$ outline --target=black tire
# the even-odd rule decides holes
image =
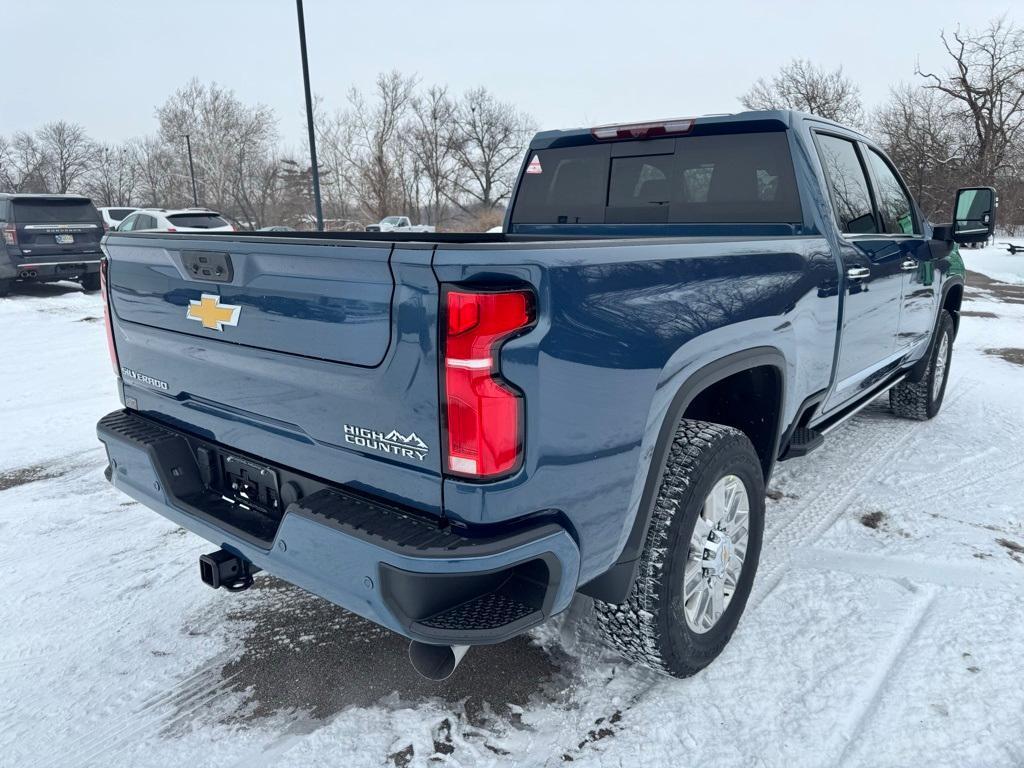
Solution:
[[[943,401],[950,369],[955,328],[952,316],[944,310],[938,326],[936,337],[929,351],[929,359],[926,371],[919,382],[904,381],[892,388],[889,395],[890,405],[895,414],[901,417],[918,420],[928,420],[938,414]],[[940,355],[945,355],[944,364],[939,364]]]
[[[4,297],[8,295],[11,289],[14,280],[6,279],[0,279],[0,297]]]
[[[94,273],[89,273],[81,277],[80,282],[84,291],[87,292],[94,292],[100,290],[100,276],[98,272]]]
[[[684,420],[678,426],[665,467],[636,576],[626,602],[619,605],[595,601],[597,620],[609,642],[627,659],[677,678],[695,674],[717,657],[731,637],[742,615],[755,577],[763,533],[765,488],[761,465],[749,439],[737,429],[705,422]],[[748,544],[739,577],[731,597],[720,618],[710,629],[699,633],[690,627],[683,610],[683,578],[695,526],[711,489],[729,474],[741,479],[749,501]]]

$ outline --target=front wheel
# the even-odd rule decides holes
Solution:
[[[928,420],[938,414],[943,401],[949,374],[955,328],[952,316],[944,310],[937,329],[937,334],[929,354],[930,358],[923,377],[917,382],[904,381],[890,389],[890,405],[897,416],[918,420]]]
[[[684,420],[678,426],[660,486],[636,576],[625,604],[595,603],[598,621],[612,645],[626,658],[675,677],[689,677],[710,663],[724,648],[736,628],[752,588],[761,547],[764,517],[764,481],[758,457],[749,439],[737,429],[705,422]]]

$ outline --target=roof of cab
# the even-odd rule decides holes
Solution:
[[[779,124],[786,128],[791,128],[797,123],[806,120],[811,120],[833,126],[862,136],[859,131],[823,117],[793,110],[765,110],[695,116],[691,118],[681,117],[673,119],[692,119],[695,126],[721,126],[727,129],[732,125],[742,123],[758,123],[764,126],[772,123]],[[530,149],[542,149],[556,145],[569,146],[590,143],[599,141],[592,136],[592,127],[563,130],[542,131],[536,134],[530,144]],[[674,118],[666,118],[644,121],[622,121],[623,126],[639,122],[661,123],[670,121]],[[640,137],[635,140],[646,140]]]

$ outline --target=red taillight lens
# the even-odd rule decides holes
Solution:
[[[11,224],[3,229],[3,238],[6,245],[17,245],[18,241],[16,228]]]
[[[491,478],[514,471],[522,459],[523,395],[501,379],[497,358],[502,343],[512,335],[532,324],[534,312],[533,294],[529,291],[473,292],[451,289],[445,295],[445,333],[444,350],[445,406],[448,451],[447,470],[452,473],[478,479]]]
[[[104,321],[109,355],[116,375],[120,378],[120,368],[114,339],[112,329],[110,299],[108,289],[108,262],[106,258],[102,258],[100,262],[100,293],[103,299],[103,305]]]

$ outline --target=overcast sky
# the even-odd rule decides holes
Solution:
[[[305,0],[312,87],[331,107],[340,106],[350,85],[369,88],[378,72],[393,69],[418,74],[424,83],[447,83],[456,93],[481,84],[532,114],[540,128],[564,128],[611,122],[739,110],[736,98],[758,77],[769,74],[793,57],[804,57],[831,68],[841,64],[860,86],[867,106],[884,100],[892,83],[912,79],[916,59],[927,67],[944,67],[938,30],[982,24],[1014,7],[1014,3],[983,0],[872,0],[655,2],[588,0],[556,0],[500,3],[483,0],[359,2]],[[0,0],[7,77],[0,106],[0,133],[7,134],[59,118],[82,123],[95,138],[114,141],[155,131],[154,108],[192,76],[231,88],[246,102],[261,102],[276,109],[283,138],[297,146],[303,134],[302,90],[294,2],[290,0],[196,0],[112,2],[63,0]]]

